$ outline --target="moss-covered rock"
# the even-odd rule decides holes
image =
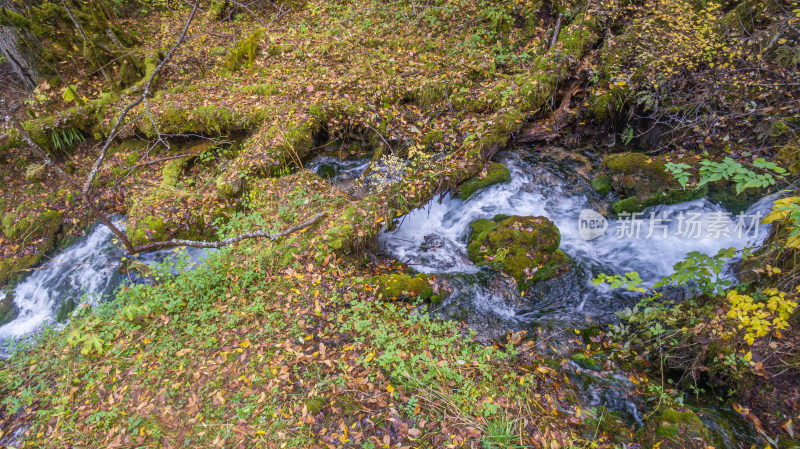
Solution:
[[[224,196],[229,197],[234,197],[239,195],[243,191],[244,185],[244,180],[238,173],[235,172],[231,173],[226,173],[221,175],[216,179],[215,184],[219,193]]]
[[[370,279],[370,283],[376,284],[379,292],[385,299],[414,298],[418,297],[424,300],[429,300],[433,303],[437,303],[441,301],[445,295],[439,291],[435,277],[425,274],[410,275],[408,274],[395,274],[389,275],[376,276]]]
[[[486,167],[484,171],[478,176],[469,180],[462,185],[460,192],[460,197],[464,202],[479,190],[499,183],[508,182],[512,179],[509,169],[501,163],[491,162]]]
[[[611,179],[611,190],[627,198],[625,198],[612,204],[611,207],[616,214],[639,212],[648,207],[661,204],[676,204],[701,198],[709,192],[707,186],[697,189],[683,188],[666,168],[666,162],[660,158],[655,158],[639,153],[620,153],[606,156],[600,165],[603,173]]]
[[[0,301],[0,326],[4,325],[13,320],[19,315],[19,310],[14,302],[14,295],[11,293],[6,293]]]
[[[673,190],[665,191],[643,198],[643,199],[635,196],[614,202],[611,206],[615,213],[619,214],[640,212],[648,207],[662,204],[671,205],[695,200],[703,197],[707,194],[708,190],[705,186],[703,188],[695,190],[688,189],[684,190]]]
[[[599,176],[592,179],[592,186],[595,191],[599,194],[603,196],[607,195],[612,189],[611,185],[612,179],[608,176]]]
[[[695,413],[690,410],[667,409],[651,416],[637,434],[635,439],[644,447],[658,447],[662,449],[703,449],[713,443],[710,431]]]
[[[185,159],[177,159],[168,161],[162,169],[162,184],[166,186],[175,186],[180,178],[183,172],[185,163]]]
[[[242,67],[250,67],[254,62],[259,49],[259,41],[263,38],[264,32],[259,29],[237,44],[225,60],[224,64],[225,68],[231,71],[235,71]]]
[[[476,264],[488,266],[508,274],[516,280],[521,291],[540,281],[550,279],[570,269],[571,265],[570,260],[559,248],[560,242],[560,234],[553,222],[544,217],[497,216],[492,220],[483,219],[473,222],[468,248],[468,255]]]
[[[39,263],[46,253],[52,250],[56,241],[56,237],[62,226],[62,213],[54,210],[46,210],[42,214],[23,211],[7,213],[3,217],[1,230],[6,238],[21,246],[33,245],[33,251],[29,253],[0,259],[0,285],[18,277],[28,268]]]
[[[166,240],[173,238],[195,240],[212,240],[216,238],[216,230],[212,225],[213,219],[223,215],[228,211],[225,204],[203,202],[199,193],[192,193],[178,188],[166,186],[162,184],[143,194],[132,196],[133,200],[128,207],[128,224],[126,231],[134,246],[150,242]]]
[[[13,239],[22,238],[26,236],[39,236],[52,237],[60,228],[62,221],[62,213],[55,210],[47,210],[40,214],[28,214],[18,219],[16,214],[11,213],[4,216],[2,221],[3,227],[3,232],[8,239]]]
[[[162,241],[167,239],[167,227],[165,222],[162,218],[150,216],[147,216],[135,221],[135,225],[129,225],[127,229],[127,233],[133,245],[140,245],[152,241]]]

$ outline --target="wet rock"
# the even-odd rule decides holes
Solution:
[[[497,216],[492,220],[482,219],[471,223],[472,231],[468,247],[468,254],[471,260],[478,265],[487,266],[507,274],[515,279],[521,292],[538,282],[553,278],[569,270],[572,264],[568,256],[558,249],[560,244],[560,234],[556,226],[546,217]]]
[[[429,234],[424,237],[424,242],[421,247],[426,250],[441,248],[444,244],[444,239],[440,236],[436,234]]]
[[[728,181],[719,181],[709,184],[709,190],[708,199],[723,206],[728,211],[733,214],[738,214],[746,210],[763,196],[763,191],[760,189],[747,189],[740,193],[736,192],[735,183]]]
[[[56,319],[57,322],[62,323],[68,319],[74,311],[78,303],[74,299],[70,298],[65,298],[61,304],[57,312]]]
[[[317,171],[319,176],[324,179],[328,179],[335,178],[338,171],[334,165],[326,164],[320,166]]]

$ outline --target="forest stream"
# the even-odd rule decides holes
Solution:
[[[547,329],[548,339],[578,329],[617,322],[615,312],[636,305],[637,295],[592,283],[592,278],[600,273],[619,274],[636,270],[648,287],[672,272],[672,266],[694,250],[713,255],[722,248],[757,247],[769,234],[769,225],[760,225],[760,219],[772,206],[772,196],[762,199],[738,216],[727,213],[724,208],[704,198],[676,205],[651,207],[638,218],[644,220],[637,231],[623,219],[610,219],[604,234],[588,240],[579,232],[579,217],[585,209],[605,211],[609,200],[596,193],[581,173],[586,156],[551,148],[547,151],[519,148],[500,153],[496,159],[510,170],[511,181],[484,188],[465,201],[448,194],[438,196],[425,205],[396,220],[394,227],[379,234],[379,246],[385,253],[419,272],[438,275],[445,280],[450,294],[430,311],[443,319],[465,322],[483,338],[499,338],[508,331]],[[91,306],[110,299],[121,285],[146,281],[146,275],[132,270],[122,275],[120,265],[125,253],[107,227],[99,224],[90,229],[87,236],[75,242],[19,282],[11,292],[20,315],[0,328],[4,358],[15,341],[26,339],[48,325],[59,325],[56,319],[69,303],[69,312],[83,304]],[[545,216],[555,223],[561,234],[560,248],[574,261],[571,271],[537,285],[527,297],[521,296],[512,279],[489,268],[475,266],[466,255],[466,243],[472,222],[495,215]],[[633,425],[640,425],[645,408],[636,396],[635,387],[623,372],[588,370],[571,361],[571,378],[580,386],[587,404],[617,412]],[[701,408],[699,415],[722,447],[748,447],[759,440],[752,426],[728,408]],[[144,266],[169,270],[173,274],[200,266],[208,250],[165,250],[138,255],[135,259]],[[360,176],[369,164],[365,160],[343,161],[325,155],[311,162],[306,168],[333,182],[347,182]],[[651,233],[647,219],[652,212],[666,227]],[[723,276],[734,280],[734,257]],[[683,217],[689,217],[699,228],[687,230]],[[707,234],[715,226],[720,235]],[[692,292],[679,291],[684,298]]]

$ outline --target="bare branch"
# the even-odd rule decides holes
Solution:
[[[555,28],[551,42],[549,46],[549,48],[553,48],[558,41],[558,39],[562,23],[563,15],[560,13],[557,18],[557,22],[556,23]]]
[[[108,152],[109,147],[118,134],[119,127],[130,111],[144,101],[149,94],[151,86],[155,78],[162,69],[171,58],[174,53],[181,44],[185,38],[191,23],[195,16],[199,4],[199,0],[197,0],[194,5],[181,33],[180,36],[174,45],[159,63],[144,85],[141,95],[134,101],[126,106],[116,121],[95,162],[94,166],[87,176],[82,192],[88,193],[97,174]]]
[[[56,172],[59,177],[69,186],[76,187],[74,180],[59,166],[51,159],[47,152],[36,143],[25,130],[14,114],[8,108],[4,99],[0,98],[0,102],[8,119],[15,127],[22,138],[28,145],[31,151],[49,167]],[[126,234],[119,229],[110,219],[107,215],[96,207],[93,200],[88,192],[81,192],[82,199],[95,217],[110,229],[123,243],[129,249],[134,249]]]
[[[267,238],[273,241],[290,234],[308,227],[316,223],[329,214],[327,212],[323,212],[306,221],[293,226],[283,231],[276,233],[271,233],[267,231],[257,231],[240,234],[236,236],[216,242],[206,241],[197,241],[177,239],[166,241],[147,244],[136,247],[131,253],[138,253],[178,247],[187,247],[216,249],[220,248],[249,239],[263,238]]]

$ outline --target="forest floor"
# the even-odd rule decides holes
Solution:
[[[389,222],[477,175],[483,178],[486,161],[525,132],[568,141],[576,136],[558,125],[564,121],[593,132],[604,128],[587,85],[601,63],[597,50],[605,31],[619,24],[623,8],[614,2],[553,5],[524,0],[513,2],[446,2],[435,5],[311,1],[285,16],[262,24],[245,14],[231,22],[200,14],[171,63],[159,74],[153,96],[134,110],[93,187],[104,211],[127,214],[129,236],[139,243],[176,237],[219,239],[258,229],[277,232],[325,213],[316,224],[277,241],[251,240],[214,252],[202,268],[174,277],[156,273],[157,284],[122,287],[114,301],[78,315],[63,329],[51,330],[1,364],[0,444],[23,435],[20,447],[604,447],[653,438],[602,409],[586,409],[577,385],[565,373],[569,357],[521,334],[486,343],[462,324],[435,320],[414,311],[422,302],[411,297],[386,298],[374,284],[374,276],[405,273],[406,266],[372,257],[378,232]],[[0,282],[10,282],[82,233],[93,220],[74,188],[47,171],[19,144],[0,152],[4,238],[0,236]],[[31,98],[24,127],[77,180],[83,179],[121,108],[137,96],[136,87],[118,93],[105,91],[102,82],[74,74],[83,106],[64,101],[63,89],[42,83]],[[343,190],[301,167],[321,153],[347,158],[384,155],[386,175],[404,181]],[[142,31],[142,55],[162,52],[174,43],[188,11],[161,12],[127,24]],[[589,337],[576,328],[565,342],[570,351],[590,354],[617,346],[602,334]],[[653,398],[660,382],[634,367],[627,378]],[[56,213],[55,226],[40,224]]]

